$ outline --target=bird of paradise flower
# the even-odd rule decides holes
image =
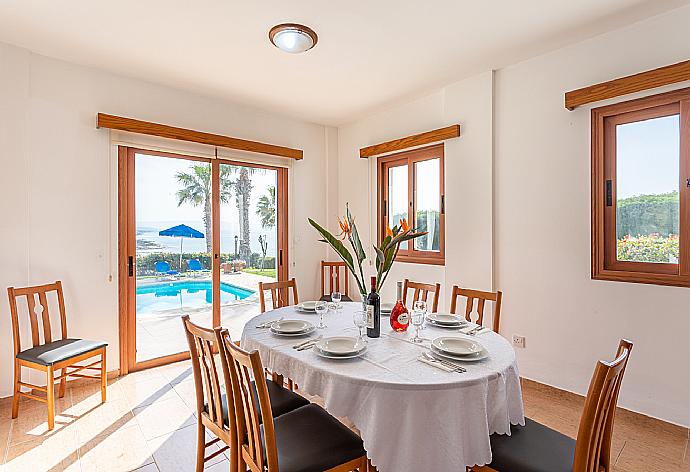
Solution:
[[[344,262],[353,274],[361,294],[365,296],[367,292],[362,264],[366,259],[366,254],[361,243],[354,217],[350,214],[349,205],[346,205],[346,212],[344,216],[338,219],[340,230],[337,237],[310,218],[307,221],[318,231],[323,238],[320,242],[328,243]],[[401,243],[408,241],[427,234],[427,232],[420,232],[409,226],[408,222],[403,218],[391,229],[387,224],[386,235],[378,246],[373,245],[376,255],[376,260],[377,282],[376,291],[380,292],[390,271],[398,253]],[[354,256],[345,245],[344,241],[348,242],[354,252]]]

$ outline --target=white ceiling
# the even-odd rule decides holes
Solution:
[[[342,124],[381,108],[470,75],[509,64],[689,3],[685,0],[333,0],[109,0],[1,0],[0,5],[0,41],[22,46],[38,53],[208,95],[220,97],[326,124]],[[278,51],[266,38],[270,27],[281,22],[299,22],[314,28],[320,38],[316,48],[299,56]]]

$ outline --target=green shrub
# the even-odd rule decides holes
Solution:
[[[679,253],[679,245],[678,236],[673,234],[667,237],[662,236],[658,234],[654,234],[647,236],[641,236],[635,237],[625,236],[617,241],[617,259],[623,261],[648,262],[658,262],[662,263],[677,262]]]
[[[654,195],[641,195],[618,200],[616,207],[616,225],[617,239],[623,239],[626,235],[635,236],[657,233],[665,237],[679,234],[679,193],[675,191],[670,193]]]
[[[172,270],[180,271],[179,264],[180,253],[171,252],[157,252],[137,255],[136,262],[137,276],[155,275],[155,263],[159,261],[165,261],[169,263]],[[204,268],[210,270],[212,266],[212,258],[210,254],[194,252],[192,253],[182,253],[182,260],[183,267],[181,272],[187,271],[187,261],[191,259],[198,259]],[[248,267],[260,268],[261,258],[258,253],[253,253]],[[264,263],[264,269],[274,269],[276,266],[275,257],[270,257],[266,256]],[[234,259],[234,253],[220,253],[220,263],[227,262]]]

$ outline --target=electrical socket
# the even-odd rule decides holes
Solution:
[[[525,336],[518,335],[514,334],[512,338],[512,342],[515,347],[521,348],[525,348],[526,346],[526,340]]]

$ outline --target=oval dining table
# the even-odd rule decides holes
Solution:
[[[302,313],[292,306],[266,312],[250,320],[244,329],[240,343],[245,350],[259,350],[264,366],[293,380],[304,393],[321,397],[328,412],[335,416],[349,418],[360,432],[368,457],[380,472],[428,471],[439,472],[464,472],[466,466],[490,464],[491,460],[490,434],[510,434],[510,424],[525,424],[520,382],[515,353],[511,345],[500,335],[488,330],[471,337],[460,332],[428,325],[422,330],[423,343],[412,343],[414,326],[401,333],[391,330],[387,316],[381,318],[381,334],[379,338],[367,338],[368,348],[364,354],[355,359],[330,359],[319,356],[313,349],[298,350],[292,347],[310,338],[337,336],[358,336],[358,331],[353,322],[354,311],[363,309],[361,303],[342,303],[340,310],[330,310],[325,319],[327,327],[302,337],[280,337],[259,325],[271,320],[286,319],[308,320],[317,326],[318,315],[310,313]],[[418,360],[423,352],[428,351],[433,338],[447,335],[475,339],[487,349],[489,356],[484,360],[463,363],[466,373],[448,372]]]

